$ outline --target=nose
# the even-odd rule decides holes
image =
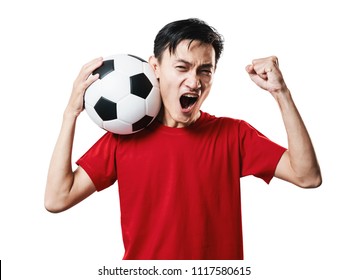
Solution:
[[[194,91],[201,88],[201,82],[198,75],[191,73],[193,74],[191,74],[187,77],[185,82],[186,86],[190,88],[190,89]]]

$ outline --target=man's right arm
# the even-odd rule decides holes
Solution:
[[[73,172],[71,158],[76,124],[78,116],[83,110],[83,98],[85,91],[98,77],[98,75],[90,75],[94,70],[102,64],[102,58],[98,58],[84,65],[74,83],[73,88],[69,102],[64,112],[63,120],[60,132],[52,156],[48,172],[45,196],[45,207],[48,211],[56,213],[63,211],[73,206],[95,192],[95,186],[85,171],[80,166]]]

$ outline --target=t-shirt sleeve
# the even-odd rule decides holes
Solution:
[[[117,179],[117,173],[116,162],[115,158],[118,140],[118,136],[107,131],[79,160],[75,163],[86,171],[90,178],[93,182],[98,192],[114,184]]]
[[[253,127],[247,123],[241,120],[239,128],[240,145],[241,163],[241,177],[251,175],[253,175],[264,180],[268,184],[269,184],[274,175],[277,165],[283,154],[287,149],[273,142],[266,137]]]

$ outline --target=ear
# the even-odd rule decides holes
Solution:
[[[153,69],[157,79],[159,79],[159,63],[157,58],[153,56],[150,56],[149,60],[149,64],[151,65]]]

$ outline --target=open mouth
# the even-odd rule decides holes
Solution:
[[[182,109],[188,109],[192,107],[196,102],[198,100],[198,96],[197,95],[189,94],[185,94],[180,97],[180,102]]]

